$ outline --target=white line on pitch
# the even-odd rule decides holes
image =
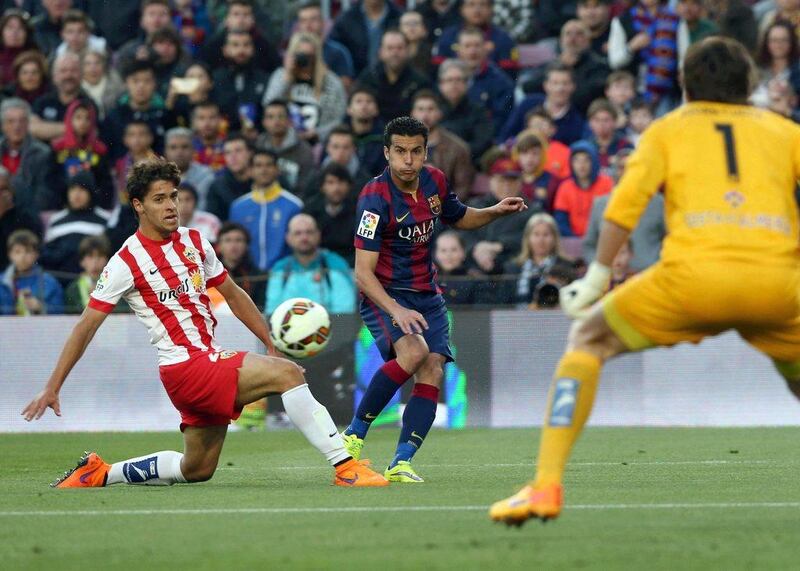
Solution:
[[[700,465],[723,465],[772,464],[778,463],[777,461],[767,460],[700,460],[678,461],[621,461],[571,462],[567,466],[619,466],[624,464],[631,466],[653,466]],[[530,467],[536,464],[532,463],[505,463],[483,464],[414,464],[419,468],[481,468]],[[281,470],[300,470],[329,469],[329,466],[319,465],[299,466],[279,466],[274,468]]]
[[[345,507],[288,508],[209,508],[187,509],[149,509],[95,510],[0,511],[0,517],[56,516],[153,515],[266,514],[342,513],[365,512],[415,512],[438,511],[480,511],[489,509],[487,505],[433,506],[391,506]],[[584,504],[568,505],[567,510],[595,510],[704,509],[777,508],[800,508],[800,502],[713,502],[711,503],[672,503],[650,504]]]

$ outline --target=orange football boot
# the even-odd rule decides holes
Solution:
[[[516,494],[504,500],[499,501],[491,506],[489,514],[491,519],[497,522],[503,522],[509,525],[520,526],[529,519],[534,518],[540,519],[544,522],[558,517],[561,511],[563,503],[563,493],[561,484],[551,484],[539,487],[528,484]]]
[[[79,459],[77,466],[71,470],[67,471],[63,476],[51,484],[51,487],[58,488],[101,487],[105,486],[108,473],[110,469],[110,465],[106,463],[94,452],[85,452],[83,456]]]
[[[389,486],[389,481],[380,474],[370,469],[364,464],[353,459],[350,459],[335,468],[334,484],[338,486],[349,487],[374,487]]]

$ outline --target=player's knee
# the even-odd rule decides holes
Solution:
[[[280,359],[276,364],[277,370],[273,370],[279,384],[279,392],[282,393],[301,385],[305,384],[306,382],[302,368],[294,362],[287,359]]]
[[[441,360],[436,358],[432,358],[435,354],[431,354],[425,361],[417,372],[417,378],[419,382],[436,386],[440,386],[443,375],[443,364]]]
[[[212,478],[216,470],[217,464],[215,461],[204,461],[188,466],[182,466],[183,475],[188,483],[196,483],[208,481]]]
[[[589,320],[575,322],[572,327],[569,334],[569,348],[572,350],[578,350],[593,354],[604,360],[613,355],[613,338],[610,337],[605,330]]]
[[[401,367],[409,373],[414,373],[420,370],[425,363],[429,355],[429,350],[427,345],[421,337],[412,337],[414,340],[404,344],[402,350],[398,351],[397,360]]]

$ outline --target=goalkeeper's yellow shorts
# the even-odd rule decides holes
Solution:
[[[698,343],[704,338],[732,329],[737,330],[744,339],[774,360],[781,372],[793,377],[800,377],[800,269],[774,268],[767,265],[716,262],[668,264],[660,262],[621,285],[603,298],[602,302],[605,319],[611,328],[629,349],[635,351],[657,346],[669,346],[682,342]]]

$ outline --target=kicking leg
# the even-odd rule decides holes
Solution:
[[[416,374],[414,389],[405,409],[403,417],[403,424],[395,456],[385,475],[390,481],[407,482],[423,482],[422,478],[417,475],[409,463],[414,455],[421,446],[435,419],[436,411],[443,374],[443,369],[446,359],[443,355],[431,352]]]

